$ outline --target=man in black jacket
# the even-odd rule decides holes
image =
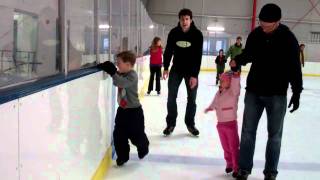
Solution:
[[[184,79],[186,85],[188,97],[185,118],[185,123],[190,133],[195,136],[199,135],[199,131],[196,129],[194,119],[196,111],[196,99],[198,84],[198,76],[200,68],[202,56],[203,36],[200,30],[197,29],[192,19],[192,11],[188,9],[182,9],[179,13],[179,22],[178,26],[172,29],[168,35],[166,47],[164,54],[164,67],[163,78],[166,79],[169,74],[168,87],[168,92],[167,109],[168,113],[166,118],[167,126],[163,132],[166,135],[170,135],[173,131],[176,124],[177,112],[177,105],[176,100],[179,87],[183,79]],[[170,70],[170,75],[168,70],[173,55],[173,64]]]
[[[245,98],[245,104],[241,137],[239,164],[239,173],[238,180],[246,180],[252,169],[257,127],[262,113],[266,108],[267,120],[268,139],[265,156],[266,160],[264,170],[265,180],[275,180],[278,172],[277,169],[280,153],[284,118],[287,106],[287,90],[290,82],[292,90],[292,96],[288,106],[293,105],[292,112],[299,108],[299,104],[300,94],[302,90],[302,77],[301,68],[299,60],[299,47],[297,39],[287,26],[280,23],[281,15],[281,11],[280,7],[274,4],[267,4],[263,6],[259,15],[260,26],[253,30],[248,36],[245,48],[241,55],[236,56],[234,61],[230,61],[230,66],[234,69],[240,65],[251,63],[251,68],[248,75]]]

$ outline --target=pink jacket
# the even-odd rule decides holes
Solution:
[[[225,122],[230,121],[237,120],[238,98],[239,100],[240,90],[240,77],[234,75],[231,80],[231,84],[229,89],[224,89],[221,93],[220,90],[216,93],[214,100],[212,102],[209,107],[211,109],[216,110],[216,114],[217,116],[218,122]]]

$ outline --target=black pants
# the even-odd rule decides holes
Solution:
[[[225,64],[217,64],[216,66],[217,70],[216,79],[216,84],[218,84],[218,83],[220,79],[219,79],[221,74],[224,72],[225,68]]]
[[[145,127],[144,126],[144,116],[143,112],[142,107],[134,108],[130,108],[124,109],[120,107],[119,107],[117,111],[116,117],[115,120],[115,126],[113,134],[115,150],[119,159],[122,160],[128,160],[129,158],[130,147],[128,142],[129,138],[133,145],[137,146],[138,153],[141,151],[145,151],[148,147],[149,146],[149,142],[147,137],[144,131]]]
[[[160,84],[161,70],[161,66],[150,66],[150,75],[148,89],[149,92],[153,90],[153,86],[154,76],[156,76],[156,91],[158,91],[158,93],[161,89]]]
[[[187,91],[187,103],[185,117],[185,124],[188,126],[194,126],[195,124],[194,119],[196,112],[196,98],[198,85],[192,89],[190,88],[189,84],[190,76],[188,76],[182,75],[173,71],[170,71],[168,83],[168,92],[167,109],[168,113],[166,118],[167,126],[173,126],[173,128],[176,124],[176,119],[178,115],[177,109],[177,105],[176,100],[179,88],[180,85],[183,79],[184,79]]]

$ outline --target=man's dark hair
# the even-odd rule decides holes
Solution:
[[[185,9],[181,9],[179,13],[179,19],[183,16],[190,16],[190,19],[192,19],[192,11],[189,9],[183,8]]]
[[[136,61],[136,57],[134,53],[130,51],[123,51],[119,53],[118,53],[116,57],[119,58],[121,58],[124,63],[129,62],[133,67]]]
[[[239,36],[235,39],[239,40],[238,39],[242,40],[242,38],[243,37]]]

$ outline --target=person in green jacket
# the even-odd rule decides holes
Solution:
[[[234,45],[230,46],[227,52],[226,53],[225,58],[228,59],[230,55],[230,59],[233,60],[234,60],[234,58],[238,55],[242,53],[242,37],[240,36],[239,35],[236,39],[236,43]]]

